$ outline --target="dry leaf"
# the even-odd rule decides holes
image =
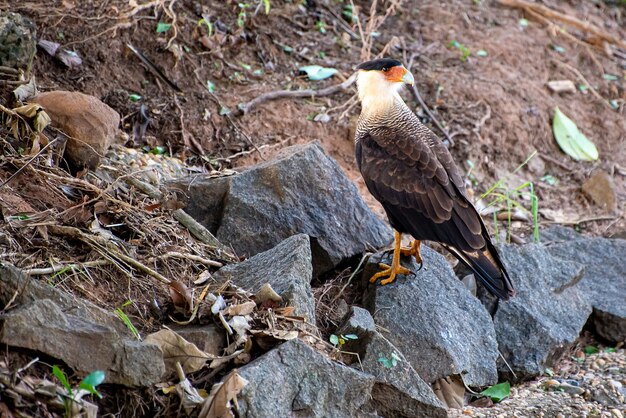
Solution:
[[[183,408],[189,417],[191,416],[194,410],[198,405],[202,404],[206,400],[199,393],[197,389],[193,387],[188,379],[185,379],[176,384],[176,392],[180,397]]]
[[[253,312],[256,306],[255,302],[250,301],[242,304],[229,306],[228,308],[224,310],[223,314],[231,316],[240,315],[248,315]]]
[[[180,362],[183,368],[186,373],[192,373],[203,368],[208,359],[213,359],[213,356],[198,349],[197,346],[189,342],[175,332],[169,329],[163,329],[146,337],[144,342],[152,343],[158,345],[162,352],[167,372],[176,373],[176,361]]]
[[[208,280],[212,278],[210,271],[206,270],[205,270],[199,274],[197,279],[193,282],[196,285],[201,285],[207,282]]]
[[[214,314],[217,314],[227,306],[225,301],[223,297],[221,295],[217,297],[211,308],[211,312]]]
[[[269,283],[265,283],[259,290],[255,295],[255,299],[257,303],[262,304],[268,301],[279,303],[283,301],[282,297],[275,292]]]
[[[177,280],[173,280],[169,286],[169,290],[170,296],[174,305],[179,311],[186,312],[192,309],[193,301],[193,297],[191,292],[185,284]]]
[[[234,416],[231,410],[234,401],[236,403],[236,397],[249,382],[238,374],[237,368],[225,378],[223,382],[215,384],[212,388],[208,398],[205,401],[199,415],[199,418],[225,418]]]

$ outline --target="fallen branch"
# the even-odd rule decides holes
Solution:
[[[265,93],[250,101],[241,106],[234,114],[238,116],[245,115],[261,104],[270,101],[286,98],[322,97],[331,95],[348,89],[356,80],[356,74],[354,74],[342,83],[319,90],[308,89],[304,90],[282,90]]]
[[[111,261],[104,259],[106,260],[97,260],[81,263],[59,264],[46,268],[35,268],[23,270],[24,274],[32,276],[53,274],[62,271],[66,269],[73,270],[82,270],[87,267],[94,267],[102,265],[109,264]]]
[[[232,260],[238,260],[237,257],[230,252],[227,246],[220,242],[211,232],[185,212],[183,209],[177,209],[171,215],[181,224],[186,227],[193,236],[205,244],[220,251],[220,256],[223,255]],[[151,185],[143,182],[131,176],[127,176],[124,180],[130,185],[135,187],[153,199],[158,200],[162,200],[162,195],[160,191]]]
[[[555,19],[577,28],[583,31],[591,34],[605,41],[622,48],[626,49],[626,41],[620,39],[602,30],[589,22],[586,22],[574,17],[558,12],[540,4],[531,2],[524,0],[498,0],[498,3],[505,6],[522,9],[526,11],[537,13],[547,18]]]
[[[53,226],[49,226],[49,231],[56,235],[66,236],[72,238],[77,239],[91,246],[98,245],[106,249],[108,255],[115,259],[122,261],[142,272],[153,277],[166,284],[170,284],[171,281],[159,273],[131,257],[120,252],[117,249],[111,242],[106,239],[99,236],[84,233],[80,229],[73,227],[55,225]]]
[[[151,262],[157,259],[161,259],[162,260],[170,258],[178,258],[185,259],[198,262],[206,265],[219,268],[223,266],[223,263],[205,258],[197,255],[191,254],[185,254],[178,252],[169,252],[149,259],[147,260]]]

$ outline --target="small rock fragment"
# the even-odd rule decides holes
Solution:
[[[52,125],[56,127],[68,135],[64,156],[72,171],[76,171],[86,168],[95,169],[106,152],[113,142],[117,133],[120,120],[119,114],[114,110],[95,97],[78,92],[60,91],[53,91],[37,95],[30,100],[44,107],[46,112],[52,120]]]
[[[16,69],[30,70],[36,51],[36,28],[31,20],[18,13],[6,12],[0,12],[0,65]]]
[[[553,80],[547,82],[548,89],[555,93],[559,94],[566,93],[576,93],[577,90],[575,84],[570,80]]]
[[[612,177],[609,174],[602,170],[596,170],[592,175],[582,186],[582,191],[592,199],[595,204],[601,208],[606,210],[611,213],[615,213],[617,210],[617,193],[615,184]]]

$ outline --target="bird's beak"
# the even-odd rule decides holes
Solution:
[[[405,69],[405,73],[402,77],[401,81],[404,82],[404,83],[412,86],[415,82],[414,78],[410,71],[409,71]]]

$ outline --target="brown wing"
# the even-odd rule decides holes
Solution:
[[[376,128],[360,135],[357,153],[358,164],[366,184],[373,196],[381,202],[389,217],[392,226],[402,232],[410,233],[416,239],[430,240],[444,243],[464,251],[484,249],[486,245],[484,226],[477,212],[465,196],[462,180],[447,149],[426,129],[418,134],[409,135],[393,128]]]

